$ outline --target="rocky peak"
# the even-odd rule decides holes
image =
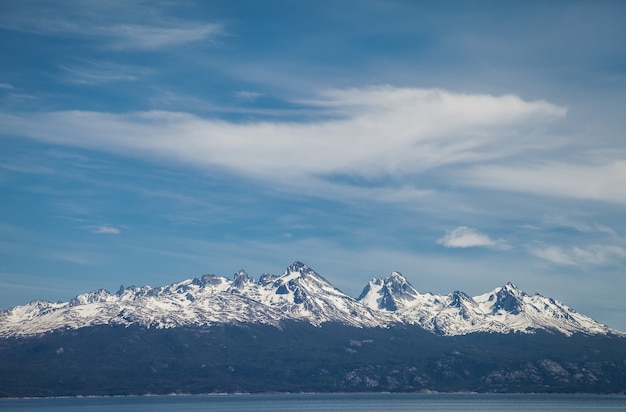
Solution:
[[[412,301],[416,299],[419,294],[401,273],[397,272],[393,272],[390,276],[384,279],[379,277],[373,278],[363,290],[361,294],[357,300],[362,302],[367,306],[374,309],[380,309],[393,312],[397,311],[402,302]]]
[[[232,286],[235,288],[241,288],[248,284],[252,284],[255,283],[253,279],[249,277],[247,273],[243,270],[240,270],[240,271],[234,274],[233,277]]]
[[[395,298],[406,299],[413,299],[417,297],[418,293],[402,274],[398,272],[393,272],[385,281],[385,287],[389,293],[391,295]]]
[[[109,291],[102,289],[98,289],[98,290],[82,294],[79,295],[70,300],[69,305],[71,307],[85,304],[89,303],[104,302],[110,295]]]
[[[495,302],[493,306],[492,312],[495,313],[500,310],[503,310],[514,315],[520,313],[522,309],[523,303],[522,297],[524,296],[524,293],[510,282],[498,289],[494,296]]]
[[[451,301],[449,305],[449,306],[454,307],[460,308],[466,303],[475,303],[471,297],[465,293],[460,291],[456,291],[452,293],[451,297]]]
[[[295,273],[297,272],[302,274],[306,274],[310,272],[313,272],[313,270],[305,264],[299,261],[296,261],[290,265],[287,270],[287,272]]]

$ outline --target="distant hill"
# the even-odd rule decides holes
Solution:
[[[455,336],[439,336],[413,325],[397,325],[387,328],[360,328],[327,322],[320,327],[304,322],[288,321],[278,327],[259,324],[223,325],[158,329],[135,326],[98,326],[54,332],[34,337],[0,339],[0,397],[249,392],[425,392],[430,391],[610,393],[624,393],[626,388],[626,337],[576,334],[569,336],[541,331],[532,334],[514,333],[477,333]]]

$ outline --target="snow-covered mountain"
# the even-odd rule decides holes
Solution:
[[[385,319],[393,318],[370,309],[334,287],[326,280],[304,264],[296,262],[287,269],[282,276],[264,275],[256,282],[243,271],[237,273],[230,279],[210,274],[161,287],[136,287],[122,288],[115,294],[100,290],[79,295],[68,302],[58,303],[36,301],[0,312],[0,336],[40,334],[52,330],[111,324],[125,325],[138,324],[146,327],[167,328],[182,326],[198,326],[228,323],[258,323],[279,326],[282,321],[289,320],[305,321],[317,325],[327,322],[337,322],[356,327],[371,327],[385,324]]]
[[[375,278],[369,282],[358,299],[367,307],[384,312],[395,313],[404,323],[418,325],[436,334],[449,335],[458,335],[476,332],[494,332],[499,333],[520,332],[531,333],[537,330],[544,330],[558,332],[568,335],[575,333],[596,334],[618,334],[620,333],[587,317],[576,312],[560,302],[537,294],[530,296],[510,283],[479,296],[471,297],[459,290],[448,295],[420,294],[400,273],[394,272],[388,278]]]
[[[122,288],[115,294],[100,290],[79,295],[68,302],[54,303],[39,300],[0,312],[0,337],[34,335],[61,329],[74,329],[99,325],[139,325],[150,328],[170,328],[180,326],[198,326],[253,323],[280,326],[282,322],[290,320],[307,322],[317,326],[327,322],[334,322],[356,327],[388,327],[394,324],[418,325],[436,334],[457,335],[475,332],[490,332],[505,333],[516,331],[531,333],[536,330],[547,330],[570,334],[578,332],[590,334],[621,334],[580,314],[557,301],[537,295],[529,296],[510,284],[473,298],[459,291],[446,296],[420,293],[399,273],[395,272],[388,278],[375,278],[369,282],[358,299],[350,297],[333,286],[325,279],[303,263],[295,262],[281,276],[263,275],[257,282],[241,270],[230,279],[210,274],[161,287],[138,287]]]

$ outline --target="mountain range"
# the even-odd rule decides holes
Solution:
[[[242,270],[229,279],[221,276],[207,275],[160,287],[122,287],[115,293],[99,290],[81,294],[67,302],[50,302],[38,300],[0,312],[0,338],[33,336],[60,330],[74,330],[87,327],[107,325],[137,326],[160,329],[231,324],[256,324],[280,327],[285,322],[305,322],[315,326],[332,323],[361,328],[388,328],[394,325],[416,325],[437,335],[454,336],[479,332],[500,333],[548,331],[568,336],[578,333],[590,335],[625,335],[576,312],[560,302],[537,294],[529,295],[509,283],[484,294],[472,297],[460,291],[445,295],[418,292],[400,273],[394,272],[387,278],[378,277],[371,280],[356,299],[342,292],[308,266],[296,261],[280,276],[264,274],[257,280],[251,278]]]
[[[399,273],[369,281],[358,298],[346,295],[305,264],[295,261],[281,276],[263,275],[256,281],[240,270],[231,278],[207,275],[159,287],[122,287],[115,293],[102,290],[81,294],[67,302],[36,301],[0,312],[0,397],[67,396],[266,392],[507,392],[626,393],[626,334],[611,329],[550,298],[525,293],[509,283],[473,298],[458,290],[445,296],[419,292]]]

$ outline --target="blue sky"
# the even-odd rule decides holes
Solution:
[[[267,272],[279,274],[294,260],[304,261],[344,291],[356,297],[370,278],[400,270],[420,292],[449,293],[458,289],[475,296],[510,281],[526,291],[553,297],[607,325],[626,331],[626,143],[626,25],[626,5],[621,1],[485,2],[341,1],[296,2],[278,1],[80,1],[50,2],[3,1],[0,8],[0,160],[0,304],[3,309],[39,298],[56,301],[98,288],[116,290],[121,285],[161,285],[208,273],[228,276],[242,268],[255,277]]]

